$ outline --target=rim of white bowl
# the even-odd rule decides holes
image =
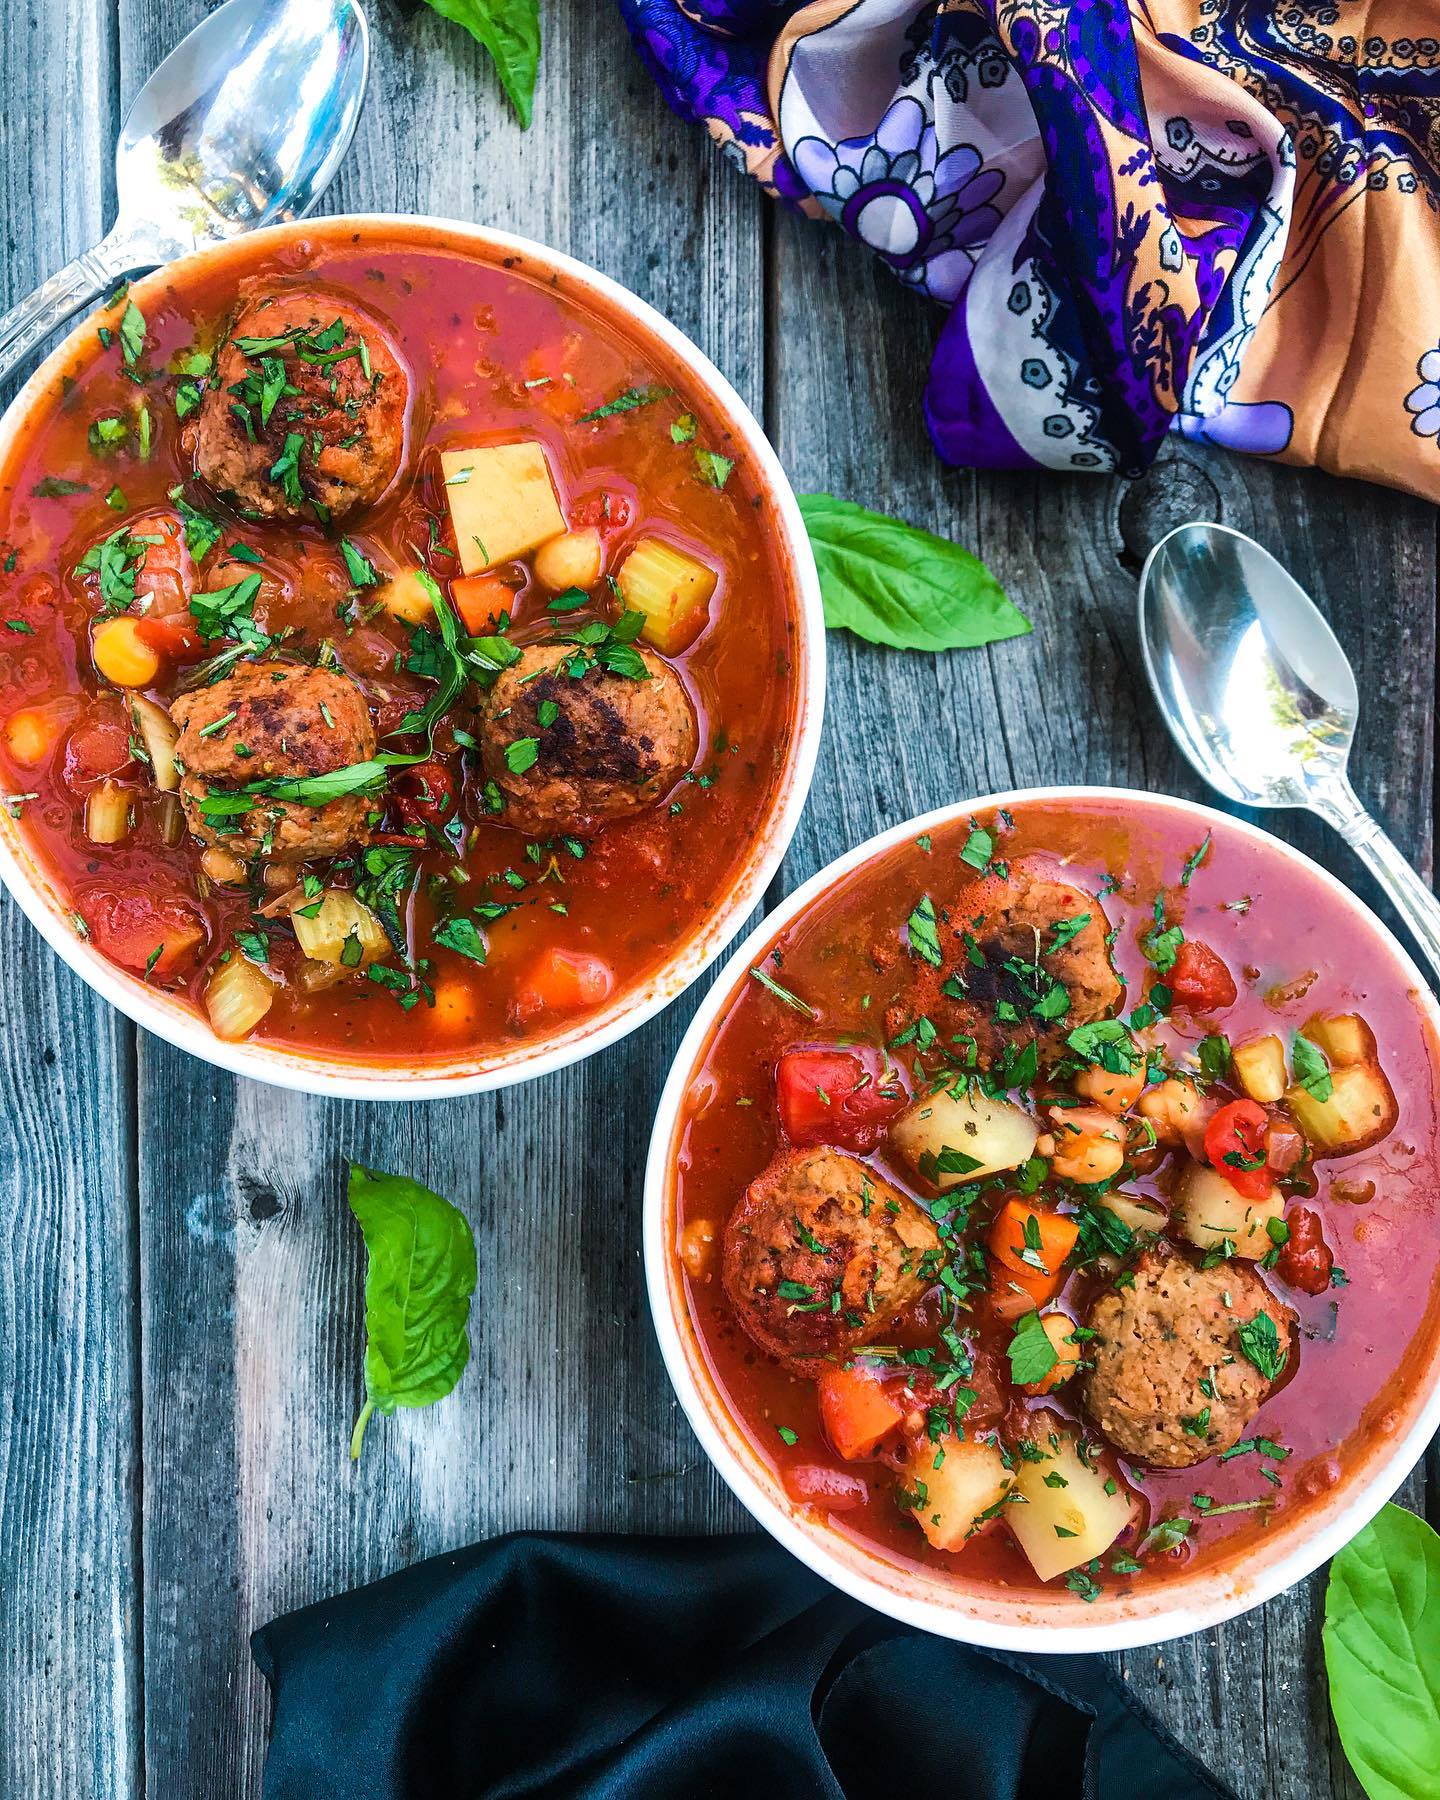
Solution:
[[[659,1103],[647,1161],[642,1226],[646,1279],[652,1318],[667,1370],[688,1420],[722,1479],[757,1522],[818,1576],[877,1611],[928,1632],[989,1648],[1036,1653],[1090,1653],[1148,1646],[1226,1622],[1290,1588],[1340,1550],[1393,1496],[1440,1426],[1440,1331],[1431,1344],[1416,1391],[1429,1391],[1400,1435],[1377,1443],[1346,1470],[1329,1501],[1317,1498],[1275,1536],[1282,1552],[1170,1575],[1124,1599],[1104,1596],[1090,1606],[1068,1594],[947,1585],[943,1575],[922,1576],[822,1524],[801,1522],[805,1509],[786,1500],[710,1369],[688,1308],[672,1231],[682,1104],[718,1021],[736,997],[743,977],[796,917],[858,867],[925,832],[977,812],[1055,801],[1093,801],[1186,814],[1203,824],[1233,830],[1310,872],[1387,950],[1410,984],[1440,1046],[1440,1005],[1412,958],[1385,924],[1328,870],[1255,824],[1193,801],[1124,788],[1055,785],[991,794],[937,808],[877,834],[827,865],[786,898],[738,946],[702,1001],[676,1054]],[[905,1586],[948,1591],[943,1601],[904,1591]]]
[[[562,1068],[607,1048],[649,1021],[691,986],[732,942],[778,869],[810,793],[824,717],[827,648],[818,574],[795,494],[757,418],[715,364],[663,314],[614,279],[568,255],[517,234],[433,215],[358,213],[292,222],[203,249],[136,279],[131,288],[142,301],[152,289],[229,259],[244,261],[261,246],[275,250],[298,239],[326,239],[358,230],[443,233],[439,249],[479,250],[525,263],[517,275],[560,274],[579,298],[594,297],[603,318],[616,315],[685,369],[736,433],[780,529],[779,553],[795,602],[797,682],[790,763],[750,854],[733,879],[724,905],[643,981],[622,988],[610,1009],[537,1041],[532,1054],[502,1049],[489,1054],[420,1063],[406,1074],[367,1061],[267,1043],[224,1043],[192,1008],[115,967],[69,926],[69,908],[42,863],[29,855],[20,827],[0,808],[0,880],[41,936],[86,983],[133,1022],[170,1044],[237,1075],[317,1095],[379,1100],[421,1100],[507,1088]],[[7,450],[89,327],[93,310],[75,326],[33,374],[0,417],[0,450]]]

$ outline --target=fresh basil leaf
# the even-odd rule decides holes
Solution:
[[[351,1458],[359,1458],[367,1422],[375,1410],[389,1416],[399,1407],[422,1407],[451,1393],[469,1361],[468,1320],[477,1274],[473,1234],[465,1217],[445,1199],[411,1179],[349,1165],[348,1203],[362,1230],[367,1250],[365,1384],[366,1398],[351,1438]]]
[[[1032,627],[981,562],[959,546],[901,521],[822,493],[797,496],[818,566],[827,626],[848,629],[869,641],[895,647],[933,651],[974,647],[1026,634]]]
[[[429,5],[443,17],[464,27],[490,53],[503,87],[523,128],[530,126],[540,51],[539,0],[426,0]]]
[[[1440,1768],[1440,1536],[1424,1521],[1391,1503],[1333,1560],[1327,1586],[1323,1642],[1332,1708],[1343,1747],[1370,1800],[1426,1800],[1435,1793],[1436,1770]]]

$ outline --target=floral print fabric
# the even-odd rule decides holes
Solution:
[[[913,287],[947,307],[925,400],[927,423],[939,453],[954,464],[1139,472],[1171,431],[1231,448],[1388,482],[1440,501],[1440,20],[1416,0],[903,0],[618,0],[636,42],[676,112],[705,124],[727,153],[785,203],[840,225]]]

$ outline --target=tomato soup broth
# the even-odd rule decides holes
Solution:
[[[1109,808],[1089,798],[1038,803],[940,828],[853,870],[784,930],[725,1007],[689,1089],[678,1130],[676,1255],[698,1344],[726,1406],[793,1502],[813,1520],[900,1565],[919,1564],[969,1584],[1035,1589],[1040,1579],[1012,1531],[1019,1474],[1073,1434],[1117,1509],[1111,1541],[1064,1576],[1084,1601],[1233,1558],[1340,1482],[1350,1464],[1398,1428],[1397,1403],[1433,1344],[1440,1310],[1435,1037],[1426,1010],[1386,948],[1307,870],[1246,834],[1155,804]],[[1344,1156],[1290,1148],[1263,1254],[1228,1236],[1202,1254],[1183,1239],[1182,1145],[1167,1148],[1137,1111],[1121,1131],[1125,1166],[1103,1184],[1060,1180],[1045,1159],[936,1195],[936,1171],[903,1154],[901,1125],[876,1132],[900,1108],[918,1109],[956,1045],[916,1005],[917,970],[931,971],[922,901],[933,896],[941,974],[981,962],[969,896],[998,870],[1076,888],[1103,907],[1120,995],[1115,1012],[1150,1059],[1135,1075],[1152,1097],[1179,1070],[1206,1108],[1247,1106],[1230,1051],[1274,1035],[1286,1045],[1313,1018],[1358,1015],[1370,1029],[1395,1100],[1393,1127],[1379,1141]],[[861,1340],[799,1366],[774,1339],[776,1311],[756,1327],[735,1244],[739,1215],[797,1152],[796,1144],[841,1145],[896,1194],[939,1217],[958,1194],[966,1221],[912,1281],[912,1297],[878,1329],[847,1313]],[[1212,1369],[1177,1406],[1183,1428],[1152,1439],[1157,1456],[1186,1455],[1192,1429],[1203,1435],[1186,1467],[1165,1466],[1108,1437],[1097,1421],[1120,1418],[1096,1392],[1100,1338],[1067,1334],[1126,1284],[1149,1242],[1188,1278],[1219,1283],[1225,1307],[1257,1279],[1290,1323],[1290,1351],[1251,1418],[1216,1436],[1227,1376]],[[1046,1227],[1124,1192],[1130,1209],[1153,1205],[1153,1229],[1080,1240],[1048,1278],[996,1255],[998,1215],[1018,1185]],[[938,1444],[1003,1458],[1002,1498],[942,1533]],[[1234,1000],[1200,995],[1187,1007],[1158,967],[1177,938],[1206,946],[1234,976]],[[1017,1352],[1039,1305],[1058,1323],[1076,1378],[1051,1386],[1056,1368],[1023,1385]],[[843,1063],[822,1063],[821,1106],[796,1111],[788,1063],[816,1053],[853,1055],[865,1072],[846,1099]],[[770,1225],[770,1243],[816,1251],[844,1222],[834,1207]],[[825,1258],[817,1254],[788,1287],[798,1312],[826,1311]],[[1287,1220],[1322,1241],[1319,1276],[1283,1238]],[[1038,1112],[1058,1089],[1042,1062],[1019,1103]],[[1239,1351],[1216,1357],[1259,1381]],[[1282,1133],[1292,1129],[1282,1101],[1269,1110]],[[1056,1462],[1046,1485],[1066,1487]]]
[[[795,609],[772,508],[721,412],[665,354],[571,283],[513,257],[450,248],[437,230],[389,223],[365,229],[325,227],[224,254],[177,281],[158,276],[110,304],[10,440],[0,479],[0,780],[28,847],[63,896],[73,924],[120,967],[203,1008],[218,971],[243,957],[261,971],[263,1018],[230,1034],[355,1060],[448,1059],[558,1032],[655,971],[718,912],[767,821],[796,748],[798,689]],[[267,883],[263,859],[228,858],[229,879],[207,875],[189,798],[158,792],[136,704],[161,720],[211,662],[226,680],[258,656],[283,674],[323,668],[360,691],[359,734],[404,757],[362,791],[363,843],[292,861]],[[474,642],[520,647],[564,638],[576,701],[620,671],[664,677],[677,706],[693,711],[693,756],[656,777],[644,808],[536,823],[500,794],[480,754],[486,692],[471,683],[420,732],[405,730],[435,697],[438,618],[419,570]],[[258,508],[200,478],[197,435],[232,343],[251,357],[230,406],[255,438],[270,368],[285,395],[329,358],[340,373],[372,360],[363,331],[341,334],[339,307],[352,305],[392,350],[406,387],[397,470],[371,505],[331,517],[297,401],[295,434],[263,450]],[[565,533],[596,556],[577,586],[539,579],[544,551],[522,552],[462,581],[485,551],[457,538],[458,461],[508,445],[537,447]],[[656,544],[703,596],[680,634],[638,637],[624,569],[640,544]],[[356,967],[316,961],[292,936],[333,890],[386,928],[351,931]],[[238,293],[286,303],[298,288],[333,327],[233,338]],[[98,636],[118,616],[159,670],[106,679]],[[544,773],[555,706],[542,701],[533,735],[502,745],[510,770],[529,754]],[[280,522],[270,511],[287,489],[302,510]],[[260,578],[248,612],[232,612],[248,577]]]

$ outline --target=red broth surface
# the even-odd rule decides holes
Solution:
[[[770,507],[723,417],[683,374],[561,281],[447,247],[435,233],[389,225],[372,233],[321,227],[274,250],[263,240],[180,284],[146,284],[143,350],[128,368],[116,300],[9,449],[0,480],[0,781],[31,849],[69,900],[74,923],[121,966],[202,1006],[209,979],[241,943],[259,952],[279,991],[255,1038],[362,1060],[420,1062],[546,1036],[655,970],[719,908],[769,812],[793,746],[798,695],[793,620]],[[412,750],[416,740],[385,736],[431,689],[405,667],[415,622],[391,611],[389,585],[357,588],[338,543],[343,535],[384,575],[424,568],[448,595],[458,570],[439,455],[443,449],[526,440],[543,443],[567,524],[599,529],[606,568],[579,610],[557,620],[527,558],[496,569],[515,641],[618,616],[611,576],[639,538],[656,534],[718,574],[704,629],[671,657],[699,720],[699,752],[678,785],[645,812],[595,830],[533,835],[511,827],[488,804],[472,743],[483,694],[466,693],[435,736],[456,805],[432,830],[396,807],[394,775],[374,803],[378,840],[411,843],[414,857],[394,895],[403,936],[375,979],[367,968],[310,992],[285,917],[262,914],[270,895],[254,872],[240,888],[206,881],[198,851],[131,752],[125,698],[96,671],[90,643],[102,609],[81,561],[118,528],[175,519],[175,492],[224,528],[219,545],[183,571],[189,590],[213,590],[258,571],[263,583],[253,616],[291,658],[328,659],[360,684],[384,746]],[[237,282],[264,280],[359,303],[385,326],[411,383],[402,468],[378,503],[332,527],[245,517],[195,478],[195,413],[182,418],[186,357],[214,351],[235,311]],[[108,780],[131,802],[125,841],[101,846],[86,837],[86,802]],[[193,952],[143,968],[167,937],[167,904],[200,916],[204,938]],[[601,961],[609,983],[536,984],[551,950]],[[458,911],[479,923],[485,964],[434,941],[433,927]],[[167,662],[144,693],[166,706],[186,669]],[[646,402],[587,422],[581,415],[637,391]],[[314,867],[311,880],[354,881],[344,868]]]
[[[1359,1013],[1371,1027],[1399,1109],[1396,1125],[1374,1148],[1301,1166],[1284,1184],[1288,1207],[1301,1203],[1318,1214],[1337,1269],[1332,1285],[1313,1295],[1286,1283],[1273,1253],[1259,1277],[1295,1318],[1295,1351],[1243,1438],[1273,1446],[1169,1470],[1111,1450],[1080,1410],[1078,1378],[1040,1399],[1010,1390],[1002,1436],[1061,1427],[1087,1436],[1131,1500],[1131,1520],[1111,1549],[1068,1580],[1082,1599],[1128,1592],[1178,1571],[1235,1558],[1282,1518],[1329,1491],[1355,1457],[1397,1428],[1396,1403],[1434,1338],[1440,1306],[1440,1237],[1436,1216],[1436,1041],[1422,1005],[1387,952],[1302,868],[1222,825],[1183,885],[1183,873],[1202,845],[1197,821],[1158,804],[1126,812],[1088,800],[1027,806],[977,821],[993,834],[995,859],[1101,894],[1129,1018],[1162,979],[1142,949],[1163,892],[1166,922],[1218,951],[1239,985],[1236,1003],[1207,1018],[1175,1006],[1140,1035],[1173,1065],[1193,1069],[1200,1039],[1223,1034],[1232,1045],[1269,1032],[1285,1041],[1315,1013]],[[1035,1589],[1037,1577],[1004,1524],[1004,1509],[953,1551],[931,1547],[894,1469],[906,1428],[862,1457],[840,1457],[821,1421],[813,1375],[792,1373],[743,1330],[721,1274],[727,1222],[748,1186],[788,1144],[777,1108],[776,1060],[795,1047],[852,1047],[880,1071],[897,1014],[913,996],[917,961],[905,951],[907,918],[923,895],[934,896],[946,969],[953,967],[973,869],[960,859],[972,829],[962,822],[879,857],[843,879],[781,934],[759,968],[814,1014],[809,1018],[755,979],[740,986],[715,1029],[683,1111],[677,1179],[677,1250],[697,1339],[731,1411],[795,1500],[830,1528],[896,1561],[951,1572],[962,1582]],[[992,1317],[990,1292],[1005,1286],[992,1254],[982,1247],[966,1300],[955,1305],[940,1281],[874,1337],[901,1347],[933,1346],[948,1319],[977,1355],[1005,1362],[1015,1323]],[[1052,1305],[1080,1320],[1117,1276],[1070,1263]],[[864,1161],[923,1207],[937,1192],[883,1140]],[[1128,1165],[1115,1186],[1170,1207],[1177,1150],[1140,1175]],[[1014,1181],[1004,1177],[980,1184],[964,1246],[986,1245],[986,1223]],[[1082,1190],[1044,1178],[1035,1202],[1066,1214]],[[918,1090],[915,1040],[891,1049],[904,1090]],[[1164,1520],[1189,1521],[1178,1542],[1152,1532]],[[1216,1103],[1235,1092],[1233,1072],[1210,1090]],[[864,1367],[863,1347],[834,1361]]]

